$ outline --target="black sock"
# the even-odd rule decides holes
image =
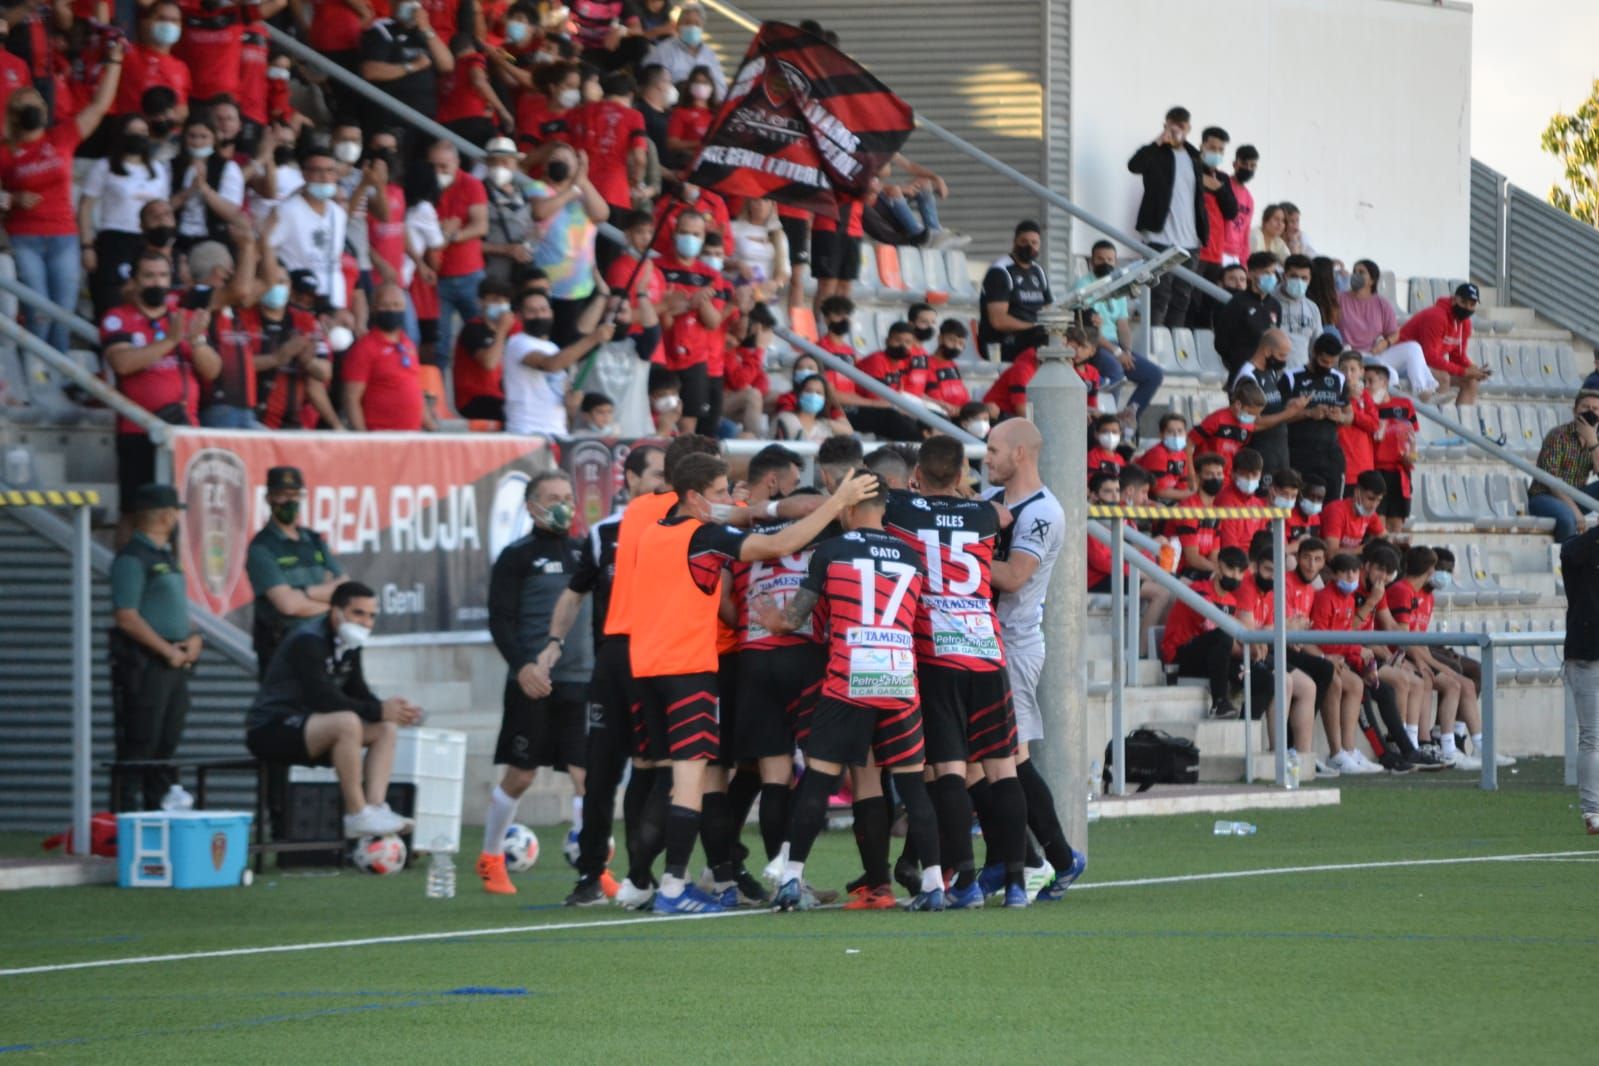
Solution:
[[[985,845],[985,866],[1000,861],[998,851],[990,834],[990,827],[993,819],[991,789],[986,777],[968,786],[968,793],[982,833]]]
[[[700,834],[707,864],[712,870],[713,878],[719,882],[731,881],[735,877],[731,855],[734,827],[729,795],[725,792],[705,792],[702,797],[702,817],[700,827]]]
[[[594,759],[591,745],[590,768],[585,781],[585,794],[579,838],[580,853],[578,867],[580,877],[587,879],[598,879],[608,863],[612,823],[615,811],[615,795],[618,778],[614,767]]]
[[[687,866],[700,830],[702,816],[700,811],[673,804],[668,811],[665,828],[666,852],[665,875],[685,879]]]
[[[634,766],[624,793],[623,810],[629,868],[628,878],[638,887],[645,888],[650,884],[650,866],[658,849],[659,827],[655,828],[653,832],[645,827],[645,814],[659,770],[644,769]],[[650,846],[646,848],[646,837],[650,837]]]
[[[742,834],[762,785],[758,771],[754,767],[738,770],[732,779],[727,790],[731,819],[731,842],[730,861],[737,867],[743,864],[749,855],[749,851],[742,841]]]
[[[1025,863],[1027,867],[1037,868],[1043,866],[1044,859],[1031,835],[1025,834]]]
[[[919,867],[920,863],[913,836],[907,831],[901,853],[895,864],[896,868],[901,867],[907,867],[914,870]]]
[[[790,799],[790,821],[788,835],[790,846],[790,861],[802,863],[807,859],[810,850],[825,823],[828,799],[838,789],[843,774],[828,774],[808,767]]]
[[[994,857],[1004,864],[1007,884],[1024,885],[1025,881],[1024,869],[1025,863],[1027,827],[1027,805],[1024,791],[1017,778],[1006,778],[992,784],[989,795],[992,820],[992,836]]]
[[[919,771],[898,774],[895,781],[907,814],[907,839],[913,843],[916,854],[924,868],[940,864],[938,820],[930,798],[927,785]]]
[[[853,805],[855,834],[868,885],[874,887],[889,884],[889,853],[890,819],[888,801],[883,797],[874,797],[863,800],[856,800]]]
[[[976,877],[971,839],[972,813],[971,802],[963,775],[946,774],[936,777],[927,790],[937,818],[940,845],[939,852],[943,859],[942,865],[953,874],[955,887],[965,888]]]
[[[1052,792],[1029,759],[1018,765],[1017,775],[1025,794],[1028,824],[1043,850],[1044,856],[1058,873],[1064,873],[1071,863],[1072,852],[1055,812]]]
[[[760,789],[759,824],[768,861],[776,859],[786,836],[788,825],[788,813],[790,801],[790,789],[788,785],[778,784],[763,784]]]

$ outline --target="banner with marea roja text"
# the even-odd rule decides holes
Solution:
[[[179,429],[172,439],[174,481],[186,506],[178,540],[191,600],[249,631],[254,593],[245,569],[250,541],[270,518],[264,483],[272,466],[299,467],[308,488],[298,522],[320,533],[349,576],[374,588],[380,603],[376,636],[475,634],[486,630],[488,581],[493,562],[505,546],[528,534],[532,526],[523,499],[532,476],[557,464],[572,476],[576,497],[575,536],[608,513],[623,486],[622,465],[634,442],[598,440],[556,441],[496,434],[285,434]]]

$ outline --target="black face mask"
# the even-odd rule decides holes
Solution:
[[[1012,257],[1015,262],[1021,265],[1026,265],[1031,263],[1034,258],[1034,252],[1030,246],[1017,245],[1013,248]]]
[[[1268,357],[1266,360],[1266,367],[1269,371],[1276,372],[1280,371],[1286,368],[1288,361],[1284,358]]]
[[[1263,592],[1269,592],[1273,590],[1274,584],[1274,579],[1261,577],[1257,574],[1255,577],[1255,584],[1258,589]]]
[[[1201,491],[1208,496],[1215,496],[1223,489],[1224,485],[1223,479],[1219,478],[1207,478],[1200,481],[1200,485]]]
[[[162,119],[150,121],[148,125],[152,139],[160,140],[165,139],[172,132],[173,124],[170,120]]]
[[[837,320],[828,322],[827,327],[828,332],[836,336],[844,336],[850,332],[851,324],[849,320]]]
[[[553,327],[553,317],[529,317],[523,319],[523,331],[530,336],[541,339],[548,337]]]
[[[295,151],[292,145],[280,145],[275,148],[273,157],[275,165],[280,167],[291,165],[295,160]]]
[[[375,330],[386,333],[398,331],[403,328],[405,320],[405,312],[401,310],[377,310],[372,315],[372,325]]]
[[[1108,263],[1098,263],[1093,265],[1092,272],[1096,278],[1103,278],[1108,276],[1114,272],[1115,268],[1114,264]]]
[[[546,164],[545,172],[547,177],[551,182],[559,184],[565,182],[571,175],[571,166],[563,160],[553,160]]]
[[[273,505],[271,511],[273,518],[281,524],[288,526],[294,525],[299,512],[300,504],[298,500],[290,500]]]
[[[931,340],[935,335],[935,329],[932,327],[914,327],[913,334],[918,342],[924,343]]]
[[[908,349],[902,345],[893,345],[885,348],[885,353],[889,359],[896,361],[902,360],[908,357]]]
[[[1237,168],[1234,172],[1234,176],[1240,184],[1247,184],[1255,175],[1255,167],[1248,168]]]
[[[145,307],[156,308],[164,308],[169,289],[165,286],[150,285],[141,288],[139,294],[140,303]]]
[[[1475,314],[1475,309],[1465,308],[1458,305],[1452,305],[1451,310],[1455,319],[1459,321],[1464,321],[1469,319]]]
[[[164,247],[172,242],[175,237],[175,227],[164,225],[151,227],[143,231],[143,235],[148,244],[154,247]]]
[[[150,138],[143,134],[131,134],[124,139],[124,154],[142,156],[149,152],[151,145]]]
[[[15,115],[17,127],[22,131],[27,132],[37,131],[43,128],[45,124],[45,113],[43,108],[37,105],[27,105],[18,110]]]
[[[1227,576],[1221,576],[1216,579],[1216,584],[1219,589],[1224,592],[1232,592],[1237,590],[1241,583],[1241,579],[1237,577]]]
[[[952,361],[958,358],[962,351],[962,348],[952,347],[940,347],[937,352],[944,358]]]

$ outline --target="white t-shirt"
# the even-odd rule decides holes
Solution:
[[[112,231],[131,234],[141,233],[139,214],[145,204],[153,200],[167,199],[170,187],[170,168],[165,162],[155,161],[149,168],[140,160],[130,161],[124,164],[125,175],[111,173],[109,160],[103,158],[94,162],[81,188],[81,195],[96,199],[97,231]]]
[[[305,183],[302,173],[297,165],[274,166],[274,186],[278,196],[274,199],[265,197],[252,190],[247,191],[250,215],[255,219],[263,219],[298,192]]]
[[[415,265],[411,256],[421,258],[427,250],[444,248],[446,244],[435,206],[427,201],[421,201],[408,208],[405,219],[407,247],[410,253],[401,265],[401,279],[404,286],[409,287],[415,274]]]
[[[273,232],[273,245],[286,271],[309,270],[316,276],[318,294],[327,298],[332,308],[346,307],[345,284],[341,261],[346,239],[347,215],[343,208],[329,200],[320,214],[312,207],[305,196],[295,195],[282,202],[278,209],[276,226]]]
[[[748,267],[755,281],[769,280],[776,276],[775,250],[772,239],[772,230],[781,228],[774,213],[766,226],[746,221],[732,221],[731,227],[734,244],[733,258]]]
[[[522,361],[527,355],[555,356],[561,349],[550,341],[517,332],[506,341],[502,371],[506,432],[518,434],[566,435],[568,426],[565,398],[569,376],[568,371],[545,372],[527,365]]]
[[[205,238],[208,234],[206,224],[206,208],[203,196],[195,194],[186,201],[177,218],[177,231],[180,236]],[[242,172],[238,165],[230,160],[224,164],[215,190],[221,198],[241,208],[244,203],[245,187]],[[185,168],[180,188],[188,190],[194,183],[197,174],[187,157],[180,157],[179,161]]]
[[[1064,513],[1057,497],[1046,487],[1019,500],[1008,501],[1002,489],[988,498],[1005,503],[1015,519],[1009,535],[1009,552],[1027,552],[1040,560],[1037,568],[1021,588],[1013,592],[1001,592],[996,601],[996,611],[1005,643],[1032,643],[1042,639],[1043,605],[1052,570],[1064,540]]]

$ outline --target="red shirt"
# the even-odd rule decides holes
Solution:
[[[552,109],[550,101],[544,94],[536,91],[530,91],[522,94],[517,103],[516,112],[518,141],[525,147],[541,145],[552,140],[571,145],[573,140],[569,122],[576,109],[558,112]]]
[[[173,54],[187,66],[191,79],[190,91],[195,99],[204,100],[223,94],[238,98],[241,81],[241,51],[244,28],[240,21],[242,8],[224,8],[210,13],[196,8],[185,11],[181,37],[173,47]]]
[[[769,380],[764,367],[767,352],[763,349],[749,346],[741,346],[732,350],[726,358],[723,377],[725,390],[730,391],[753,387],[764,397],[769,391]]]
[[[924,395],[957,409],[970,401],[970,393],[962,378],[960,370],[954,361],[935,355],[928,357]]]
[[[1274,591],[1267,591],[1260,589],[1255,574],[1251,571],[1244,578],[1236,594],[1239,614],[1248,613],[1253,621],[1253,627],[1259,629],[1269,628],[1273,624],[1274,614]]]
[[[647,138],[642,114],[633,108],[612,100],[601,100],[576,109],[572,120],[573,146],[588,155],[591,181],[607,204],[627,208],[632,204],[631,188],[628,179],[628,160],[634,152],[642,149]]]
[[[1088,362],[1074,365],[1074,370],[1087,387],[1087,406],[1089,410],[1095,411],[1099,410],[1098,396],[1100,383],[1102,379],[1098,369]]]
[[[112,115],[123,115],[139,112],[142,94],[151,87],[164,86],[173,89],[177,96],[180,107],[187,104],[191,94],[191,74],[188,66],[174,55],[161,53],[146,45],[138,44],[129,48],[125,56],[122,75],[112,109]]]
[[[32,86],[31,74],[27,63],[11,52],[0,48],[0,112],[3,112],[11,94],[21,88]]]
[[[239,58],[239,70],[236,100],[241,116],[264,126],[270,119],[269,95],[274,84],[284,84],[286,93],[286,83],[274,83],[267,75],[270,55],[264,24],[257,20],[250,20],[243,28]]]
[[[1421,592],[1406,579],[1400,579],[1387,588],[1384,599],[1384,604],[1394,619],[1411,631],[1425,631],[1430,617],[1430,606],[1419,626],[1417,622],[1417,614],[1421,606]]]
[[[1157,492],[1173,490],[1186,490],[1189,484],[1187,465],[1187,452],[1174,452],[1166,448],[1164,444],[1157,442],[1137,458],[1138,465],[1155,476],[1155,488]]]
[[[486,191],[481,181],[460,169],[450,186],[441,193],[437,206],[438,215],[441,222],[447,219],[458,219],[463,227],[467,224],[470,207],[487,205]],[[471,274],[485,269],[481,237],[466,241],[450,243],[443,249],[441,263],[437,272],[440,277],[453,277]]]
[[[72,159],[80,140],[76,124],[68,120],[51,127],[38,140],[0,146],[0,185],[15,198],[21,192],[31,192],[41,196],[40,202],[25,210],[14,202],[5,220],[6,232],[12,236],[73,236],[78,232],[72,205]]]
[[[693,142],[697,145],[702,144],[715,116],[709,107],[689,104],[674,108],[669,115],[667,129],[667,137]]]
[[[641,296],[653,304],[659,304],[666,292],[665,280],[653,261],[647,259],[634,278],[634,271],[639,259],[630,249],[617,256],[606,269],[604,277],[607,285],[613,292],[628,291],[629,305],[635,312],[632,323],[628,331],[631,336],[643,332],[636,313]],[[632,289],[626,288],[632,278]]]
[[[824,369],[824,375],[835,393],[841,400],[848,396],[862,394],[853,380],[840,372],[830,369]],[[837,338],[831,334],[825,334],[817,344],[824,350],[849,362],[852,366],[856,365],[857,360],[853,349],[848,342]]]
[[[455,405],[458,409],[481,397],[504,400],[502,362],[491,368],[484,367],[475,356],[474,352],[484,350],[484,341],[493,342],[493,329],[481,318],[476,318],[465,323],[457,338],[451,364]]]
[[[1204,617],[1184,602],[1177,600],[1172,603],[1160,647],[1162,660],[1169,663],[1175,661],[1178,651],[1194,639],[1216,628],[1215,623]],[[1192,590],[1229,615],[1237,615],[1238,601],[1235,594],[1223,592],[1210,580],[1189,582]]]
[[[720,363],[721,332],[703,325],[697,311],[689,310],[675,317],[670,327],[663,330],[666,367],[676,372],[696,365],[709,364],[714,357]],[[655,264],[662,275],[667,293],[680,292],[691,298],[703,288],[716,288],[721,282],[720,275],[699,261],[685,262],[673,254],[662,258]],[[715,298],[712,306],[722,304],[721,298]]]
[[[1262,518],[1239,519],[1231,518],[1221,520],[1219,531],[1221,547],[1237,547],[1247,552],[1254,534],[1268,525],[1270,519]],[[1232,484],[1228,484],[1216,497],[1214,506],[1233,508],[1260,508],[1266,505],[1256,496],[1246,496]]]
[[[1417,595],[1411,618],[1411,629],[1418,632],[1425,631],[1429,628],[1435,605],[1435,596],[1429,588],[1424,587],[1417,590]]]
[[[1414,450],[1414,439],[1419,426],[1413,403],[1405,397],[1390,396],[1375,406],[1382,436],[1374,441],[1374,461],[1376,470],[1400,471],[1405,494],[1409,493],[1409,464],[1404,457]]]
[[[320,53],[358,51],[363,27],[361,18],[345,0],[309,0],[313,8],[307,42]],[[388,0],[368,0],[376,18],[386,18],[389,14]]]
[[[1354,594],[1341,592],[1330,579],[1327,586],[1316,593],[1310,615],[1312,629],[1327,631],[1351,631],[1356,604]],[[1361,648],[1355,645],[1322,645],[1321,650],[1328,655],[1341,656],[1357,671],[1361,668]]]
[[[436,120],[441,123],[481,117],[492,118],[495,114],[475,85],[472,75],[475,70],[487,74],[487,61],[485,56],[475,51],[455,58],[455,67],[451,73],[440,73],[437,77],[438,106]]]
[[[1338,428],[1339,446],[1345,457],[1345,484],[1352,484],[1362,473],[1375,468],[1373,435],[1378,427],[1379,422],[1376,406],[1367,393],[1362,392],[1357,400],[1351,402],[1352,422]]]
[[[116,386],[122,394],[148,411],[155,412],[173,404],[182,403],[188,412],[188,425],[197,425],[201,387],[193,368],[189,346],[185,344],[177,347],[155,363],[138,372],[117,376]],[[130,304],[113,309],[103,318],[100,329],[102,349],[121,343],[141,348],[165,339],[172,329],[182,329],[190,312],[172,311],[155,318],[148,317],[136,306]],[[135,434],[145,432],[138,426],[119,415],[117,427],[119,434]]]
[[[708,190],[702,190],[692,205],[678,199],[671,200],[660,222],[652,249],[664,255],[673,253],[677,218],[686,210],[693,209],[707,218],[707,233],[714,231],[722,234],[725,247],[731,247],[729,230],[730,217],[725,200],[717,194]]]
[[[1096,445],[1087,452],[1087,473],[1089,478],[1098,473],[1117,475],[1127,461],[1117,452],[1108,452]]]
[[[1427,365],[1452,375],[1462,375],[1473,366],[1468,354],[1472,328],[1471,320],[1457,320],[1452,313],[1452,297],[1441,297],[1433,306],[1416,312],[1400,329],[1400,341],[1414,341],[1421,346]]]
[[[1237,452],[1247,445],[1252,433],[1251,429],[1239,422],[1229,406],[1212,413],[1193,431],[1198,438],[1194,450],[1196,455],[1205,452],[1210,452],[1220,455],[1225,461],[1224,477],[1230,478],[1232,461]]]
[[[456,37],[458,22],[458,14],[462,5],[459,0],[421,0],[422,6],[427,10],[430,25],[441,41],[448,45]],[[380,13],[376,17],[385,17],[386,13]]]
[[[1297,618],[1310,618],[1317,590],[1313,583],[1304,581],[1296,569],[1289,573],[1285,583],[1285,592],[1287,611],[1290,621]]]
[[[1018,354],[1017,358],[1004,369],[984,396],[983,403],[996,405],[1002,413],[1020,417],[1025,412],[1027,387],[1038,368],[1038,358],[1036,349],[1029,348]]]
[[[856,365],[858,369],[886,385],[900,391],[904,391],[904,379],[908,366],[909,358],[897,361],[890,358],[884,350],[879,350],[859,360]]]
[[[1322,513],[1321,537],[1328,545],[1330,553],[1358,549],[1368,537],[1381,537],[1384,529],[1382,517],[1375,513],[1362,517],[1356,513],[1352,497],[1329,502]]]
[[[862,200],[839,193],[836,197],[842,217],[845,221],[845,236],[858,238],[864,236],[864,204]],[[818,213],[814,218],[812,225],[815,232],[838,232],[840,218]]]
[[[1171,521],[1171,534],[1180,537],[1184,547],[1193,547],[1199,555],[1210,556],[1220,548],[1219,518],[1179,518]],[[1213,501],[1207,502],[1199,491],[1180,501],[1177,506],[1183,508],[1202,508],[1219,506],[1225,495],[1225,488]]]
[[[367,430],[418,430],[422,427],[423,405],[419,357],[409,338],[402,331],[393,342],[377,331],[370,331],[358,339],[345,356],[342,371],[343,381],[365,383],[366,389],[360,400]]]
[[[378,218],[371,210],[369,204],[366,214],[368,232],[369,252],[374,258],[380,257],[399,274],[403,273],[403,264],[406,258],[406,238],[405,215],[407,207],[403,189],[398,184],[390,183],[381,191],[387,205],[389,217],[386,221]]]

